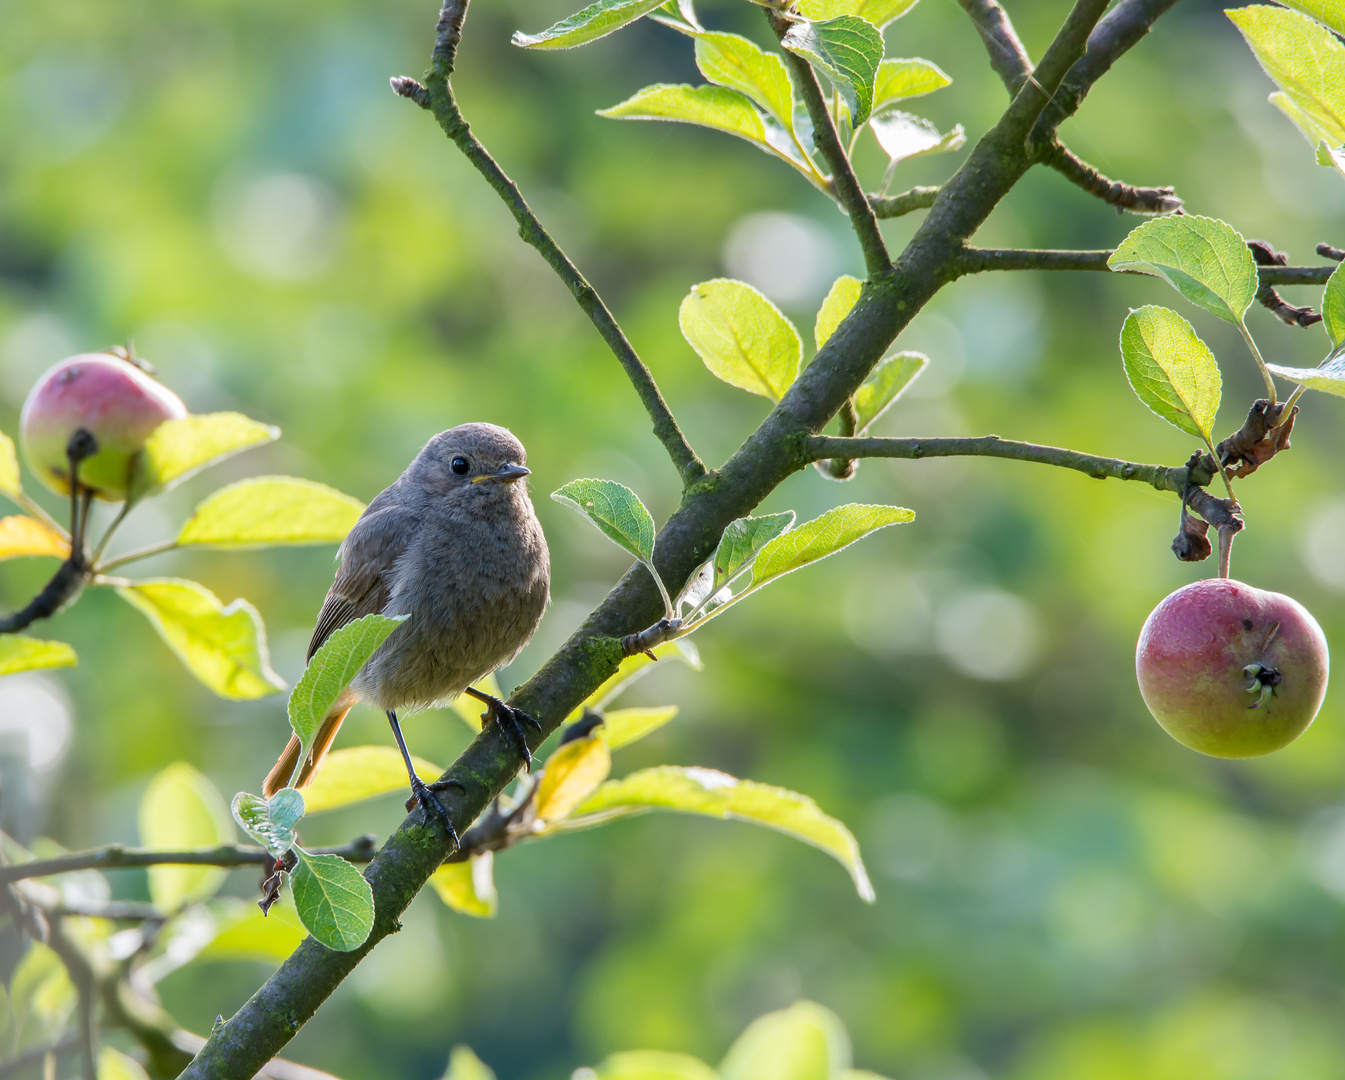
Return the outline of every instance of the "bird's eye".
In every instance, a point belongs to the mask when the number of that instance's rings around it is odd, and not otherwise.
[[[467,474],[470,468],[470,463],[464,456],[455,456],[451,462],[451,468],[454,473],[458,475],[463,475]]]

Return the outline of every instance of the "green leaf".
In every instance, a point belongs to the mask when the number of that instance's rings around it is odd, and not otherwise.
[[[1243,237],[1229,225],[1219,220],[1192,215],[1172,215],[1149,220],[1132,230],[1108,259],[1108,267],[1115,271],[1134,271],[1160,276],[1191,302],[1232,323],[1239,324],[1260,288],[1256,265]]]
[[[1220,401],[1221,375],[1212,353],[1186,320],[1170,309],[1150,305],[1131,311],[1123,325],[1120,342],[1126,376],[1139,399],[1155,413],[1183,431],[1211,442],[1213,425]]]
[[[548,758],[536,791],[534,802],[537,820],[545,824],[552,824],[569,816],[577,806],[591,795],[610,773],[611,763],[608,743],[598,734],[565,742]]]
[[[372,655],[407,616],[391,617],[371,614],[345,624],[332,633],[312,657],[288,699],[288,718],[304,749],[299,758],[304,758],[318,727],[333,704]]]
[[[906,523],[914,519],[914,512],[908,509],[881,505],[848,504],[828,511],[767,543],[752,562],[752,589],[835,553],[875,531],[896,524]]]
[[[441,1080],[496,1080],[495,1075],[487,1066],[483,1064],[467,1046],[456,1046],[451,1053],[447,1071]]]
[[[1291,368],[1273,364],[1267,364],[1268,369],[1275,374],[1312,389],[1345,397],[1345,353],[1328,358],[1319,368],[1309,369]]]
[[[876,113],[898,102],[927,94],[951,84],[952,79],[936,65],[926,60],[916,59],[885,59],[881,61],[875,83],[873,112]]]
[[[826,342],[849,313],[861,295],[863,284],[859,279],[849,275],[843,275],[836,280],[824,299],[816,317],[814,331],[815,343],[818,350],[822,349]]]
[[[764,1015],[751,1023],[731,1046],[720,1066],[719,1074],[722,1080],[832,1080],[849,1067],[851,1060],[851,1046],[844,1026],[834,1013],[810,1001],[800,1001],[786,1009]]]
[[[512,43],[520,47],[542,49],[568,49],[596,40],[636,20],[661,6],[664,0],[600,0],[537,34],[513,33]]]
[[[871,902],[875,897],[853,836],[842,823],[824,814],[809,797],[781,788],[742,780],[712,769],[662,766],[639,771],[619,780],[608,781],[574,811],[571,821],[575,826],[599,823],[610,818],[659,809],[746,821],[772,828],[812,845],[835,857],[849,871],[860,897]]]
[[[1338,34],[1345,35],[1345,4],[1340,0],[1280,0],[1287,6],[1302,12],[1325,24]]]
[[[795,10],[810,19],[824,20],[843,15],[860,16],[880,29],[907,12],[916,5],[917,0],[800,0]]]
[[[689,123],[722,131],[760,145],[764,149],[770,150],[762,117],[747,96],[736,90],[714,85],[695,86],[668,84],[656,84],[644,88],[625,101],[596,113],[600,116],[618,119],[660,120]]]
[[[1340,147],[1334,146],[1336,135],[1334,125],[1317,113],[1303,109],[1291,96],[1276,90],[1267,99],[1290,119],[1314,148],[1316,161],[1319,165],[1336,168],[1345,174],[1345,155]]]
[[[99,1049],[97,1068],[97,1080],[149,1080],[148,1074],[138,1061],[109,1046],[103,1046]]]
[[[1324,289],[1321,310],[1324,328],[1333,346],[1338,349],[1345,341],[1345,263],[1333,272]]]
[[[34,942],[19,961],[10,982],[10,1002],[19,1030],[19,1045],[44,1041],[57,1035],[64,1027],[77,1002],[77,992],[60,957],[46,945]]]
[[[136,460],[131,488],[136,497],[186,478],[197,471],[247,449],[273,441],[281,435],[278,428],[257,422],[236,412],[221,412],[165,421],[152,432]]]
[[[229,811],[217,789],[206,777],[185,762],[177,762],[164,769],[152,779],[140,801],[138,813],[139,836],[142,846],[163,850],[213,847],[234,842],[235,837]],[[228,871],[218,867],[181,865],[156,865],[148,868],[150,896],[156,906],[166,912],[172,912],[187,904],[201,901],[213,895],[224,881]]]
[[[551,494],[553,500],[573,508],[586,517],[605,535],[646,566],[660,589],[667,608],[672,607],[666,589],[653,563],[655,527],[652,517],[634,492],[617,482],[596,479],[576,479]]]
[[[843,14],[821,20],[795,22],[781,40],[783,47],[804,58],[827,77],[845,100],[850,112],[852,125],[856,128],[868,119],[873,105],[875,86],[884,48],[881,32],[871,21],[853,14]]]
[[[271,669],[264,628],[257,612],[246,600],[238,599],[225,607],[214,594],[197,583],[181,579],[164,578],[139,581],[116,589],[119,595],[148,618],[158,633],[194,676],[218,695],[233,700],[251,700],[283,690],[286,683]]]
[[[856,392],[853,398],[856,414],[856,434],[862,434],[889,407],[894,403],[914,380],[928,365],[929,359],[922,354],[915,352],[899,352],[883,358]]]
[[[1288,114],[1298,122],[1295,112],[1310,118],[1312,129],[1324,133],[1332,147],[1345,143],[1345,46],[1326,29],[1305,15],[1276,7],[1256,5],[1225,12],[1244,36],[1263,68],[1296,108]],[[1304,130],[1311,143],[1317,141],[1313,135]]]
[[[72,647],[64,642],[43,640],[15,634],[0,635],[0,677],[28,670],[77,665],[77,656]]]
[[[14,441],[0,431],[0,493],[15,501],[22,492],[19,468]]]
[[[364,510],[364,503],[322,484],[289,477],[261,477],[241,481],[219,489],[198,505],[178,536],[177,543],[233,548],[286,544],[316,544],[342,541]]]
[[[656,1050],[637,1050],[613,1053],[592,1071],[592,1080],[719,1080],[716,1071],[698,1059],[684,1053]]]
[[[885,188],[899,163],[919,156],[954,151],[966,144],[964,128],[959,124],[946,133],[940,133],[935,125],[928,120],[903,111],[893,110],[871,118],[869,125],[883,150],[890,160],[883,186]]]
[[[446,906],[457,912],[480,918],[494,918],[498,910],[498,897],[493,878],[493,852],[486,851],[470,857],[467,861],[442,864],[429,879],[429,883]]]
[[[219,908],[216,936],[201,950],[200,957],[204,959],[256,959],[277,964],[290,956],[306,936],[304,928],[291,904],[282,898],[264,917],[254,902],[232,899],[228,901],[217,900],[210,906]]]
[[[64,559],[69,556],[70,546],[67,540],[55,532],[43,522],[25,515],[12,515],[0,519],[0,560],[24,556],[48,556]]]
[[[296,843],[295,827],[305,814],[305,799],[297,789],[286,787],[277,792],[269,800],[246,792],[238,792],[230,804],[233,818],[246,833],[267,849],[274,858],[279,859]]]
[[[399,751],[392,746],[372,745],[337,749],[329,752],[322,768],[304,791],[307,812],[311,814],[347,806],[361,801],[395,792],[404,793],[408,787],[406,768]],[[428,783],[435,781],[444,770],[428,760],[413,755],[412,761],[418,775]]]
[[[728,383],[778,402],[799,374],[803,346],[794,325],[760,292],[739,280],[717,279],[695,285],[679,307],[679,325],[684,337],[715,376]]]
[[[752,562],[767,544],[784,534],[794,525],[796,514],[792,510],[774,514],[736,519],[725,528],[714,557],[713,591],[717,591],[728,581],[736,576],[743,567]]]
[[[768,113],[787,131],[793,131],[794,104],[792,84],[783,60],[777,54],[765,52],[749,39],[735,34],[711,32],[694,32],[697,67],[707,80],[745,95]]]
[[[641,739],[675,718],[679,710],[677,706],[637,707],[607,711],[602,714],[604,723],[596,732],[607,745],[609,751],[618,749]]]
[[[312,855],[297,848],[298,862],[291,874],[291,887],[297,912],[306,929],[321,944],[335,951],[348,952],[358,948],[366,941],[373,926],[374,909],[372,892],[367,881],[351,863],[335,854]]]

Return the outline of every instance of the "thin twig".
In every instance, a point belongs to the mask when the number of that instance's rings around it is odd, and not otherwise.
[[[1049,166],[1086,192],[1121,211],[1143,214],[1159,214],[1175,212],[1184,204],[1172,187],[1138,187],[1112,180],[1071,152],[1056,139],[1051,142],[1041,156],[1042,163]]]
[[[1071,469],[1099,479],[1109,478],[1146,483],[1158,490],[1183,494],[1189,483],[1205,487],[1212,478],[1212,474],[1180,467],[1142,464],[1043,445],[1003,439],[995,435],[974,437],[889,438],[883,437],[844,438],[817,436],[807,442],[807,454],[809,461],[840,457],[857,458],[879,457],[916,460],[936,457],[981,456],[1032,462]]]
[[[892,196],[869,195],[868,200],[876,217],[880,219],[896,218],[920,209],[926,209],[933,205],[939,193],[939,188],[934,186],[919,186]]]
[[[413,101],[433,114],[443,131],[496,192],[517,222],[521,239],[535,248],[566,286],[623,367],[653,423],[654,432],[664,446],[686,486],[706,474],[706,468],[690,446],[652,376],[600,296],[545,229],[514,183],[472,132],[457,103],[450,83],[468,0],[449,0],[441,10],[431,68],[424,86],[405,76],[390,80],[394,92]]]
[[[128,563],[173,550],[178,547],[178,543],[175,539],[158,542],[129,552],[96,566],[96,573],[105,573]]]
[[[211,848],[172,850],[137,849],[114,844],[102,848],[18,864],[0,866],[0,884],[86,869],[99,870],[167,865],[203,865],[225,867],[236,867],[250,865],[269,865],[275,860],[264,848],[245,845],[222,845]],[[369,861],[375,849],[376,839],[371,835],[365,835],[341,847],[312,849],[314,854],[337,854],[353,862]]]
[[[847,214],[860,245],[870,279],[891,271],[891,260],[874,212],[858,181],[840,140],[814,70],[807,60],[786,49],[783,54],[795,86],[804,101],[812,124],[814,145],[831,171],[831,180],[837,200]],[[768,7],[764,9],[771,26],[777,37],[782,40],[793,24]]]
[[[1112,250],[985,249],[968,247],[962,249],[953,261],[951,269],[954,276],[991,271],[1040,270],[1065,271],[1107,271]],[[1258,273],[1261,285],[1323,284],[1336,268],[1332,266],[1259,266]]]

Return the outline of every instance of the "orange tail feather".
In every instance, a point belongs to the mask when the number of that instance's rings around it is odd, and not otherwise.
[[[310,753],[293,785],[299,788],[307,786],[313,779],[331,747],[340,726],[353,704],[349,696],[343,694],[324,718],[316,733]],[[300,740],[297,736],[292,736],[284,752],[264,781],[263,794],[268,798],[287,786],[293,773],[301,748]]]

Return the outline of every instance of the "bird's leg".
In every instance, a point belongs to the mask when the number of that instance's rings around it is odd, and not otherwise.
[[[463,692],[487,705],[487,712],[482,716],[485,722],[495,721],[506,734],[510,735],[516,742],[524,759],[526,768],[530,771],[532,763],[532,754],[528,744],[524,725],[530,725],[539,732],[542,730],[540,723],[524,712],[514,708],[497,698],[469,686]]]
[[[414,800],[419,802],[423,813],[423,824],[428,825],[431,813],[435,814],[443,824],[455,847],[460,846],[460,839],[445,807],[431,792],[431,786],[426,784],[416,773],[395,712],[387,709],[386,714],[407,769]]]

